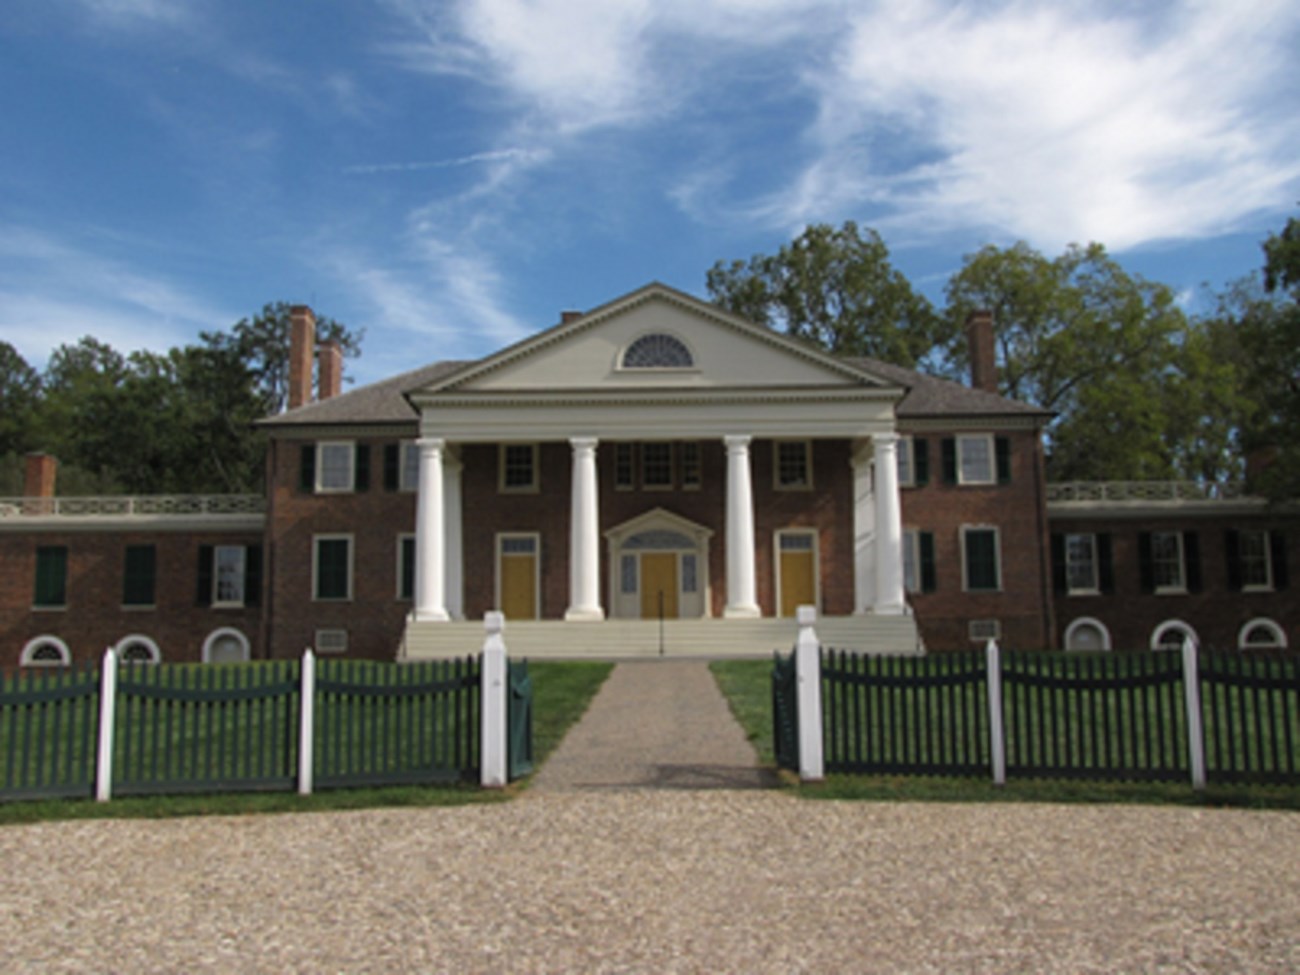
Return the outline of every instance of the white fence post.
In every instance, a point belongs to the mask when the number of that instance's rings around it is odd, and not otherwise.
[[[484,621],[486,633],[481,662],[481,785],[491,787],[504,787],[507,782],[507,651],[502,634],[504,627],[504,615],[497,610],[485,614]]]
[[[313,790],[314,732],[314,704],[316,679],[315,666],[316,659],[312,649],[306,648],[303,654],[300,677],[300,718],[298,784],[298,794],[303,795],[310,795]]]
[[[1192,783],[1194,789],[1203,790],[1206,786],[1206,772],[1203,725],[1199,687],[1199,672],[1196,643],[1187,635],[1182,645],[1183,670],[1185,690],[1186,722]]]
[[[821,781],[824,777],[823,722],[821,692],[820,656],[820,642],[814,630],[816,611],[810,604],[797,607],[798,636],[796,646],[796,668],[800,778],[804,781]]]
[[[111,799],[112,789],[115,713],[117,677],[117,654],[110,646],[105,651],[101,666],[100,696],[95,798],[102,803]]]
[[[1002,786],[1006,781],[1005,734],[1001,671],[1000,648],[995,640],[990,639],[986,646],[990,747],[993,781],[995,785]]]

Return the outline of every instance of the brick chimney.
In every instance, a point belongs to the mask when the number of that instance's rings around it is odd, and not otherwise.
[[[319,378],[318,399],[323,401],[339,395],[342,386],[343,353],[340,343],[336,340],[330,340],[321,344],[318,355],[319,363]]]
[[[567,324],[576,320],[582,317],[584,313],[576,310],[565,310],[561,312],[561,324]]]
[[[971,367],[971,384],[973,388],[993,393],[998,393],[998,380],[996,363],[992,312],[985,310],[979,310],[969,313],[966,324],[966,329]]]
[[[54,497],[58,464],[57,458],[49,454],[34,452],[26,456],[24,491],[24,497],[46,499]]]
[[[295,409],[311,402],[313,367],[315,352],[315,317],[309,306],[297,305],[290,308],[290,350],[288,400],[287,405],[289,409]]]

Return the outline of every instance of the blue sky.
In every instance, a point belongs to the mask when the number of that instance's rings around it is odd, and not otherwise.
[[[1129,269],[1193,295],[1258,269],[1261,239],[1300,211],[1300,5],[1291,0],[1150,3],[761,0],[324,0],[294,3],[234,0],[5,0],[0,23],[0,335],[40,369],[55,346],[91,333],[124,351],[184,344],[283,298],[367,330],[363,357],[348,368],[363,383],[439,358],[476,357],[557,321],[562,309],[588,309],[654,279],[701,295],[712,263],[774,251],[809,223],[854,220],[880,230],[898,267],[935,300],[965,253],[1022,239],[1053,256],[1070,242],[1102,241]]]

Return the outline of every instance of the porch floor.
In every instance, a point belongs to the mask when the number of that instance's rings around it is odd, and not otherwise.
[[[510,656],[540,659],[589,659],[612,660],[660,657],[681,659],[766,658],[778,649],[788,653],[797,637],[797,623],[791,618],[751,619],[633,620],[616,619],[597,622],[507,621],[503,636]],[[913,654],[924,652],[913,616],[862,616],[821,617],[814,626],[823,646],[876,654]],[[481,649],[485,632],[482,621],[408,622],[396,659],[400,660],[436,659],[475,653]]]

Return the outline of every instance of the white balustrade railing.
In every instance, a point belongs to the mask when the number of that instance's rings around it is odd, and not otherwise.
[[[116,518],[219,515],[260,515],[266,512],[266,499],[260,495],[229,495],[76,496],[43,498],[38,497],[0,498],[0,518],[32,516],[57,517],[93,517]]]
[[[1247,497],[1243,484],[1237,482],[1153,481],[1053,482],[1046,487],[1046,502],[1128,502],[1227,501]]]

